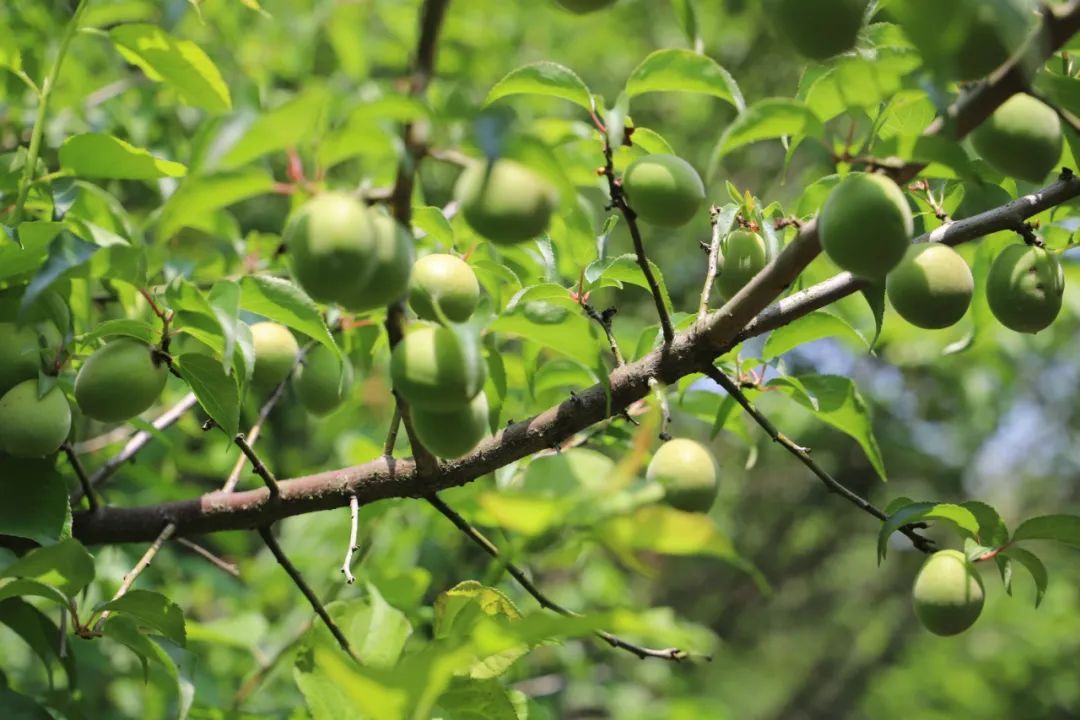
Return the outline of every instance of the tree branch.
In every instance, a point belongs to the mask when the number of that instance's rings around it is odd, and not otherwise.
[[[502,556],[497,547],[491,541],[436,495],[432,494],[425,498],[429,503],[486,553],[503,564],[507,571],[521,587],[545,609],[567,617],[580,617],[580,615],[564,607],[552,600],[532,582],[527,573],[512,562]],[[676,661],[686,660],[689,656],[687,653],[677,648],[654,649],[641,646],[622,639],[605,631],[596,631],[596,635],[605,641],[612,647],[628,651],[640,658],[657,658]]]
[[[467,483],[513,461],[561,443],[565,439],[610,416],[622,413],[630,404],[649,393],[648,377],[670,385],[685,375],[696,372],[750,334],[759,334],[810,310],[810,305],[788,297],[774,308],[788,308],[788,314],[772,309],[757,317],[821,251],[814,220],[804,223],[793,242],[719,310],[674,337],[671,343],[637,361],[616,368],[609,377],[610,394],[600,383],[529,419],[512,424],[479,444],[470,455],[421,471],[412,460],[380,460],[282,482],[280,502],[270,503],[265,488],[226,496],[219,492],[183,501],[133,508],[106,508],[95,514],[75,513],[74,535],[86,543],[145,541],[155,537],[164,519],[171,519],[183,535],[261,526],[283,517],[343,506],[354,493],[361,505],[392,497],[421,497]],[[1080,195],[1080,182],[1070,176],[1049,187],[989,212],[936,229],[928,238],[961,242],[1001,228],[998,214],[1016,214],[1022,207],[1027,216]],[[962,127],[969,129],[986,117],[1013,91],[1009,72],[999,72],[948,112]],[[1048,36],[1055,39],[1044,51],[1051,53],[1080,25],[1080,0],[1074,1],[1062,15],[1048,15]],[[842,275],[825,283],[834,291],[848,282]],[[905,182],[922,167],[912,165],[900,175]],[[839,296],[853,293],[855,286],[846,286]]]
[[[708,313],[709,302],[713,284],[715,280],[718,268],[720,247],[722,236],[726,229],[720,226],[718,209],[714,207],[710,211],[712,226],[711,240],[709,246],[706,274],[701,293],[697,317],[699,322],[704,320]]]
[[[93,489],[86,472],[74,449],[70,442],[65,442],[61,447],[79,481],[82,493],[87,500],[88,508],[90,512],[96,512],[99,507],[98,499]]]
[[[828,491],[836,494],[881,521],[885,521],[888,516],[874,505],[851,490],[834,478],[811,457],[809,448],[801,446],[779,431],[767,417],[761,413],[734,381],[719,369],[710,364],[704,368],[704,373],[722,387],[751,417],[757,424],[761,426],[773,441],[781,445],[822,481]],[[925,553],[933,552],[933,542],[920,535],[913,526],[905,526],[899,530],[909,538],[916,549]]]
[[[348,544],[341,570],[348,584],[355,584],[355,578],[351,571],[351,566],[354,553],[357,547],[358,522],[359,504],[354,494],[349,500],[350,516],[350,531]]]

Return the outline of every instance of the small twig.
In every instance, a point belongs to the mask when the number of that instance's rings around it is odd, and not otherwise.
[[[347,639],[333,620],[316,594],[303,578],[300,572],[284,553],[272,532],[270,526],[263,526],[258,529],[258,533],[275,558],[309,602],[316,613],[325,624],[340,646],[348,655],[358,662],[359,660],[352,650]]]
[[[927,203],[930,207],[935,216],[940,222],[945,223],[950,221],[948,214],[934,196],[928,181],[924,179],[918,179],[908,185],[908,189],[913,192],[922,192]]]
[[[139,431],[128,441],[121,451],[112,457],[89,477],[89,484],[92,488],[96,489],[117,471],[119,467],[131,459],[153,438],[153,434],[148,431]],[[171,426],[198,402],[193,393],[188,393],[182,399],[152,422],[154,429],[159,432]],[[73,494],[72,502],[78,502],[82,497],[82,490]]]
[[[240,573],[237,566],[219,557],[206,548],[186,538],[180,537],[175,539],[175,543],[195,553],[219,569],[236,578],[240,578]]]
[[[286,387],[290,378],[297,368],[303,361],[314,342],[302,348],[289,374],[274,390],[261,407],[256,420],[246,435],[246,440],[249,446],[253,446],[259,438],[262,428],[273,409],[283,396]],[[221,491],[231,493],[237,485],[244,466],[246,458],[246,454],[238,459]]]
[[[605,137],[603,148],[605,163],[603,173],[607,179],[612,206],[618,209],[625,219],[634,245],[637,261],[648,284],[656,307],[664,339],[665,345],[670,345],[674,338],[674,330],[658,283],[652,271],[644,246],[639,226],[636,221],[637,216],[629,204],[625,195],[620,181],[616,178],[613,159],[613,151]]]
[[[661,421],[660,430],[658,435],[659,439],[665,442],[671,439],[669,429],[672,418],[669,401],[667,395],[666,389],[656,378],[650,377],[648,383],[656,398],[661,410]]]
[[[616,367],[624,365],[625,361],[623,356],[618,346],[613,330],[613,325],[612,321],[614,316],[617,312],[617,308],[613,306],[606,309],[602,312],[598,311],[586,302],[580,302],[581,306],[588,317],[597,322],[603,330],[607,339],[610,348],[615,360]]]
[[[766,432],[772,440],[785,448],[817,476],[829,491],[838,495],[881,521],[885,521],[889,517],[883,511],[842,484],[814,461],[810,455],[810,449],[799,445],[778,430],[767,417],[758,410],[737,385],[721,370],[708,364],[704,369],[704,373],[722,387]],[[933,542],[921,535],[911,526],[904,526],[899,530],[910,539],[914,547],[921,552],[928,553],[933,552]]]
[[[701,293],[698,312],[698,321],[704,320],[707,314],[712,287],[717,274],[722,234],[725,229],[720,226],[718,215],[720,210],[714,206],[710,211],[710,217],[712,221],[712,231],[707,264],[706,274]]]
[[[176,525],[170,522],[165,527],[132,569],[125,575],[121,584],[117,591],[113,596],[113,600],[118,599],[128,592],[138,577],[152,562],[166,541],[170,539],[176,530]],[[94,629],[99,633],[110,613],[104,610],[100,616]]]
[[[552,600],[537,587],[523,570],[507,559],[503,558],[497,547],[485,536],[435,494],[430,494],[425,499],[464,534],[494,559],[499,561],[516,582],[545,609],[567,617],[580,617],[580,615],[564,607]],[[690,658],[689,654],[677,648],[652,649],[625,640],[605,631],[597,631],[594,633],[612,647],[628,651],[640,658],[656,658],[674,661],[680,661]]]
[[[62,449],[78,479],[81,487],[83,496],[87,499],[88,508],[91,513],[98,511],[99,504],[89,479],[83,466],[70,442],[66,442],[62,445]]]
[[[351,584],[355,583],[355,578],[351,571],[351,567],[353,555],[357,548],[358,519],[359,513],[359,503],[355,494],[350,496],[349,502],[351,527],[347,549],[341,571],[344,575],[347,583]]]
[[[276,478],[247,441],[243,433],[238,433],[234,439],[234,443],[240,448],[243,453],[251,463],[253,472],[259,476],[264,482],[269,491],[270,501],[276,501],[280,496],[280,490]]]
[[[401,422],[401,410],[395,399],[395,407],[393,416],[391,421],[386,439],[384,443],[383,454],[384,457],[392,457],[394,448],[396,444]]]

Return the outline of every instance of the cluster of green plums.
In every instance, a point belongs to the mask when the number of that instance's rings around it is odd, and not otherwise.
[[[969,266],[951,247],[938,243],[912,244],[913,218],[906,199],[897,184],[883,175],[859,173],[846,176],[829,194],[818,218],[821,245],[832,261],[855,276],[874,282],[886,281],[887,294],[895,310],[912,325],[928,329],[946,328],[958,322],[969,308],[975,285]],[[1020,243],[1009,246],[995,258],[987,277],[986,292],[991,311],[1004,326],[1019,332],[1036,333],[1051,324],[1061,309],[1065,275],[1056,256],[1042,247]]]
[[[22,325],[13,318],[0,322],[0,451],[14,457],[37,458],[48,456],[58,451],[70,434],[73,408],[55,378],[53,364],[62,345],[62,334],[51,320]],[[84,416],[106,422],[129,420],[149,408],[159,396],[167,379],[168,367],[158,352],[139,340],[121,337],[101,346],[84,361],[75,379],[74,396],[78,409]]]
[[[895,20],[931,67],[948,80],[970,81],[982,78],[1007,61],[1030,35],[1034,27],[1036,3],[1032,0],[911,0],[903,3],[892,3],[885,10],[891,20]],[[853,50],[866,21],[870,0],[768,0],[769,17],[774,19],[784,39],[806,58],[822,60]],[[954,32],[961,40],[961,45],[942,53],[941,32]]]

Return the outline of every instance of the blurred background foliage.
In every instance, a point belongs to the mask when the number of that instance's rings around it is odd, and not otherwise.
[[[1067,550],[1044,548],[1052,579],[1042,608],[1033,609],[1031,580],[1018,572],[1011,598],[987,567],[988,606],[979,624],[959,638],[939,639],[919,629],[909,604],[910,585],[922,557],[901,541],[879,567],[874,552],[877,522],[835,499],[755,426],[735,417],[710,443],[722,472],[715,544],[684,557],[622,547],[597,510],[609,489],[597,482],[613,473],[640,476],[658,414],[650,407],[638,429],[619,422],[578,450],[513,466],[444,496],[457,509],[491,531],[561,604],[583,610],[630,609],[641,640],[711,654],[712,662],[643,662],[587,639],[538,648],[513,666],[504,680],[531,698],[529,718],[875,718],[1059,718],[1080,716],[1080,562]],[[882,482],[857,444],[778,393],[759,393],[760,406],[839,480],[883,506],[895,496],[958,502],[976,497],[996,507],[1011,526],[1031,515],[1079,510],[1080,266],[1066,253],[1066,308],[1058,322],[1037,337],[1014,335],[991,321],[983,299],[958,327],[935,333],[920,332],[889,312],[872,353],[854,337],[814,340],[771,362],[769,374],[840,374],[854,379],[869,407],[889,481]],[[320,140],[299,147],[306,168],[323,167],[329,185],[387,187],[394,177],[400,120],[417,110],[398,98],[415,43],[418,0],[261,0],[261,14],[237,0],[93,0],[83,24],[102,31],[124,22],[151,22],[201,46],[223,72],[234,111],[211,120],[136,72],[92,29],[77,37],[59,79],[45,138],[45,163],[56,168],[55,150],[70,133],[104,130],[207,175],[225,166],[214,144],[261,113],[295,102],[298,123],[315,122]],[[611,106],[632,69],[652,50],[689,44],[672,2],[621,0],[611,11],[577,18],[546,1],[462,0],[451,3],[426,119],[432,147],[476,151],[477,114],[489,88],[512,68],[547,59],[570,67]],[[178,547],[167,548],[138,584],[166,592],[185,612],[197,691],[192,717],[305,717],[291,657],[311,610],[252,533],[230,531],[205,540],[240,568],[234,580]],[[281,544],[324,599],[381,596],[411,620],[418,643],[430,632],[434,597],[466,578],[497,585],[525,609],[536,606],[490,560],[423,503],[400,499],[362,508],[357,586],[344,585],[338,570],[350,523],[345,509],[281,522]],[[103,185],[122,207],[116,225],[146,245],[151,267],[198,282],[253,268],[275,271],[274,249],[291,200],[265,192],[177,221],[174,235],[142,237],[179,181],[167,178],[152,184],[116,180]],[[362,373],[347,407],[322,420],[306,416],[288,397],[271,416],[262,452],[281,478],[366,461],[378,455],[392,409],[377,332],[361,327],[348,342]],[[163,717],[175,711],[175,685],[155,666],[146,685],[136,656],[96,641],[71,639],[78,665],[77,704],[64,701],[66,690],[7,629],[0,627],[0,663],[9,686],[51,696],[75,718]],[[798,93],[806,64],[777,37],[760,2],[702,0],[695,5],[702,48],[736,77],[748,102]],[[191,414],[145,449],[107,488],[110,503],[133,506],[192,496],[219,486],[236,456],[226,438],[200,431],[201,416]],[[810,142],[787,163],[780,142],[752,144],[723,157],[708,183],[710,202],[728,203],[724,182],[805,215],[818,205],[804,189],[833,170],[828,151]],[[559,100],[520,96],[491,116],[557,139],[563,168],[581,190],[596,230],[605,216],[599,145],[580,109]],[[703,173],[735,109],[709,96],[657,92],[634,100],[634,125],[654,129]],[[544,350],[525,346],[503,357],[512,394],[500,418],[524,417],[593,382],[589,374]],[[9,0],[0,6],[0,48],[20,50],[28,76],[42,77],[73,4],[56,0]],[[710,229],[705,218],[676,232],[648,228],[647,244],[679,312],[695,311]],[[643,355],[656,331],[648,293],[628,284],[594,291],[594,306],[618,305],[615,332],[630,356]],[[24,144],[36,110],[17,77],[0,75],[0,152]],[[708,441],[718,398],[700,379],[681,384],[672,430]],[[97,577],[84,606],[109,597],[143,547],[95,547]],[[456,166],[429,161],[423,167],[417,205],[449,203]],[[559,243],[559,280],[568,287],[594,252],[592,235],[578,248]],[[866,340],[875,334],[873,314],[856,295],[833,308]],[[866,114],[852,111],[826,125],[833,144],[864,126]],[[1010,238],[1000,236],[960,249],[976,269]],[[278,180],[285,179],[285,153],[273,152],[248,165]],[[528,509],[516,514],[498,506],[494,487],[520,490]],[[799,281],[806,286],[835,272],[823,257]],[[510,258],[530,274],[543,275],[537,256],[522,251]],[[633,250],[619,225],[610,237],[609,257]],[[764,353],[763,339],[739,350],[749,370]],[[147,314],[130,288],[111,287],[134,313]],[[468,228],[454,222],[460,250],[469,246]],[[329,117],[309,117],[303,109],[325,103]],[[171,378],[166,400],[181,396],[184,386]],[[958,546],[956,535],[930,531],[944,545]],[[250,424],[259,403],[248,402],[242,425]],[[513,291],[498,298],[486,282],[496,312]],[[83,422],[82,440],[102,429]]]

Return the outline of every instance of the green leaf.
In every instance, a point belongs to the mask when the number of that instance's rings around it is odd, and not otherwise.
[[[64,229],[49,245],[47,257],[30,282],[22,296],[20,308],[28,308],[55,282],[68,271],[85,265],[101,248],[97,245],[85,241]]]
[[[283,324],[308,336],[324,345],[336,354],[340,355],[340,350],[334,342],[317,305],[300,288],[290,281],[274,277],[257,275],[247,275],[240,281],[241,293],[240,303],[242,308]]]
[[[526,300],[512,300],[505,311],[489,326],[488,331],[519,336],[574,359],[590,370],[597,368],[605,350],[598,337],[596,325],[585,316],[575,302],[567,297],[567,290],[558,286],[534,286],[535,288],[548,287],[558,288],[560,295],[552,296],[547,299],[531,299],[527,289],[518,295],[523,298],[530,297]]]
[[[875,330],[874,335],[869,344],[872,349],[875,346],[880,336],[883,325],[885,308],[885,283],[877,283],[868,285],[860,289],[860,293],[864,298],[870,308],[875,320]]]
[[[689,44],[697,52],[703,43],[697,18],[696,6],[694,0],[672,0],[672,5]]]
[[[227,280],[218,280],[211,288],[208,299],[211,309],[221,328],[223,340],[222,357],[223,368],[226,375],[230,375],[233,365],[233,360],[242,323],[239,319],[240,301],[240,287],[235,281]]]
[[[449,221],[439,208],[427,206],[413,207],[412,214],[412,223],[414,230],[419,232],[436,243],[451,249],[454,245],[454,231]],[[422,239],[417,232],[417,238]]]
[[[746,109],[745,101],[736,82],[729,72],[709,57],[684,49],[664,49],[651,53],[632,72],[626,84],[625,92],[631,97],[651,92],[689,92],[715,96],[727,101],[741,113]]]
[[[634,514],[610,519],[597,529],[598,535],[606,545],[622,551],[647,551],[676,556],[706,555],[729,559],[738,557],[731,540],[708,515],[683,512],[667,506],[655,505],[638,509]]]
[[[1011,546],[1002,551],[1001,554],[1020,563],[1029,571],[1035,584],[1036,591],[1035,600],[1035,608],[1039,607],[1045,595],[1048,584],[1048,573],[1046,567],[1038,557],[1029,551],[1019,547]]]
[[[60,166],[78,176],[89,178],[144,180],[166,177],[179,177],[186,174],[187,168],[180,163],[156,157],[146,150],[132,145],[118,138],[103,133],[87,133],[68,137],[59,149]]]
[[[621,287],[623,283],[630,283],[651,292],[650,286],[638,262],[635,254],[628,253],[615,258],[604,265],[599,261],[594,261],[586,270],[586,278],[589,282],[591,287],[602,287],[612,285],[616,287]],[[649,259],[649,266],[659,286],[662,301],[669,314],[673,314],[673,308],[661,270]]]
[[[906,505],[890,515],[882,524],[878,538],[878,558],[879,564],[886,556],[889,537],[901,527],[921,520],[935,520],[948,522],[966,537],[975,538],[979,531],[979,523],[975,515],[968,509],[960,505],[948,503],[918,502]]]
[[[655,131],[649,128],[639,126],[634,128],[631,140],[633,145],[640,148],[650,154],[677,154],[668,141]]]
[[[56,603],[62,607],[67,607],[69,602],[67,596],[55,587],[33,579],[7,579],[0,582],[0,601],[15,597],[34,596],[44,598]]]
[[[779,356],[802,344],[827,337],[840,337],[858,345],[866,346],[866,340],[847,321],[829,311],[821,310],[804,316],[787,325],[777,329],[770,334],[764,346],[762,357],[766,360]]]
[[[162,647],[141,632],[136,621],[133,617],[123,614],[110,615],[106,622],[103,631],[104,636],[120,643],[136,654],[142,666],[145,682],[149,678],[149,663],[153,662],[162,666],[173,679],[179,678],[176,665]]]
[[[326,117],[331,96],[329,90],[321,85],[313,85],[306,88],[290,101],[271,111],[261,115],[252,122],[243,136],[226,154],[221,161],[221,168],[231,168],[246,164],[265,154],[303,145],[319,137],[326,124]]]
[[[509,690],[500,682],[494,679],[479,680],[470,678],[455,678],[449,688],[438,698],[438,706],[447,720],[521,720],[514,702],[511,698]]]
[[[174,38],[156,25],[133,23],[118,26],[109,31],[109,36],[125,60],[138,66],[152,81],[165,83],[174,88],[183,102],[213,112],[224,112],[231,109],[231,100],[228,88],[218,69],[202,49],[192,42]]]
[[[25,538],[47,545],[60,539],[65,533],[70,521],[70,508],[67,485],[51,460],[37,460],[17,459],[0,453],[0,497],[5,498],[0,504],[0,534]]]
[[[91,330],[76,337],[77,342],[87,345],[92,345],[98,340],[108,337],[121,336],[131,337],[148,344],[154,343],[158,339],[159,331],[155,326],[147,321],[127,318],[118,318],[116,319],[106,320],[94,326]]]
[[[132,617],[142,626],[151,628],[181,647],[186,644],[185,623],[183,613],[179,606],[160,593],[138,589],[132,589],[120,597],[97,605],[94,609],[95,614],[105,611],[112,613],[123,613]]]
[[[488,105],[503,97],[519,94],[529,94],[556,97],[568,100],[590,111],[595,109],[591,93],[582,79],[570,69],[554,62],[543,61],[514,69],[496,83],[489,92],[483,104]]]
[[[93,559],[81,543],[72,537],[52,545],[37,548],[30,551],[0,571],[0,578],[9,577],[31,579],[55,587],[68,597],[73,597],[93,580],[95,573]]]
[[[215,358],[196,353],[185,353],[177,359],[176,366],[182,377],[188,384],[204,410],[230,438],[237,434],[239,426],[240,404],[239,390],[236,377],[227,375],[221,364]]]
[[[1080,516],[1058,514],[1031,518],[1021,523],[1015,532],[1012,539],[1013,543],[1027,540],[1055,540],[1075,547],[1080,548]]]
[[[849,435],[861,446],[874,469],[883,481],[887,479],[882,455],[873,431],[869,410],[854,382],[849,378],[832,375],[804,375],[793,378],[783,377],[772,379],[767,386],[781,388],[790,397],[813,412],[819,419]]]
[[[823,128],[821,122],[813,112],[798,100],[783,98],[770,98],[756,103],[748,108],[731,123],[722,136],[716,150],[714,160],[726,155],[736,149],[755,142],[789,136],[819,136],[823,134]]]
[[[1006,543],[1009,538],[1008,530],[1003,520],[994,508],[987,504],[980,501],[968,501],[960,504],[975,516],[979,523],[978,539],[982,544],[992,547],[1000,546]]]
[[[345,634],[354,650],[367,667],[390,669],[397,663],[413,630],[412,625],[404,614],[386,601],[375,586],[369,583],[367,587],[368,597],[364,600],[331,603],[327,609]]]
[[[512,620],[518,620],[523,616],[511,599],[498,590],[470,580],[462,582],[439,595],[434,604],[434,632],[436,638],[447,638],[465,635],[478,617],[464,611],[473,605],[483,614],[491,616],[499,616]]]
[[[196,224],[213,211],[245,199],[272,191],[274,180],[265,170],[255,168],[245,169],[204,176],[189,176],[163,206],[157,220],[158,236],[166,241],[182,228]]]
[[[77,671],[74,654],[69,652],[60,656],[60,630],[49,618],[34,606],[18,598],[11,598],[0,602],[0,624],[5,625],[29,645],[35,654],[44,663],[51,686],[53,663],[57,662],[65,669],[69,687],[74,688],[77,683]]]
[[[12,242],[0,242],[0,280],[6,280],[38,270],[47,256],[50,243],[64,228],[63,224],[56,222],[34,222],[26,221],[19,226],[18,232],[22,247]]]
[[[0,686],[0,707],[4,708],[6,717],[10,720],[53,720],[54,716],[43,706],[38,704],[33,698],[16,692],[5,686]]]

